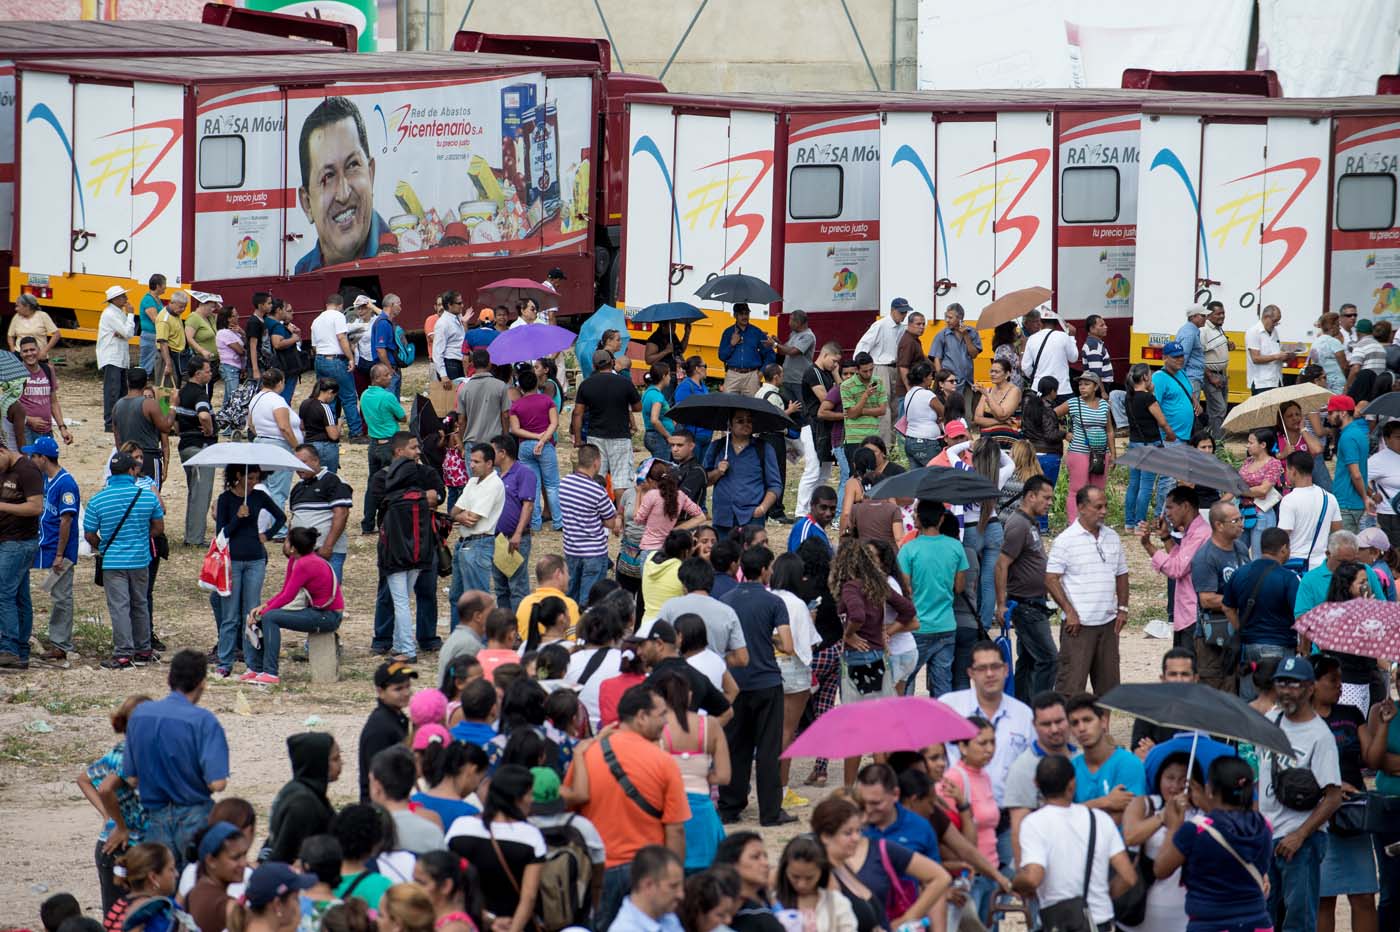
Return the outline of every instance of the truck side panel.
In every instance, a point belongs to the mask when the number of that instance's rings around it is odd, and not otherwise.
[[[1047,112],[1006,112],[998,114],[996,124],[996,218],[993,228],[996,266],[993,279],[993,294],[983,304],[1002,294],[1032,286],[1051,287],[1053,256],[1053,170],[1051,166],[1053,135],[1051,115]],[[980,305],[967,309],[970,317],[980,311]]]
[[[936,232],[942,219],[937,210],[933,174],[935,163],[935,125],[929,113],[890,112],[883,114],[880,132],[881,175],[880,180],[880,215],[883,220],[880,256],[880,289],[878,306],[885,309],[895,297],[904,297],[916,307],[931,313],[934,292]]]
[[[1138,213],[1144,222],[1138,225],[1136,241],[1136,292],[1134,307],[1132,362],[1143,361],[1142,348],[1149,344],[1159,344],[1175,334],[1183,321],[1182,310],[1193,302],[1196,289],[1196,270],[1200,207],[1201,124],[1196,116],[1149,116],[1142,121],[1138,200]]]
[[[776,116],[769,112],[733,111],[729,120],[729,155],[731,178],[745,179],[729,184],[730,199],[725,221],[725,258],[721,274],[741,273],[755,276],[767,281],[773,281],[772,258],[774,173],[773,169]],[[754,305],[751,312],[757,317],[768,316],[769,310],[765,305]]]
[[[15,107],[17,101],[14,62],[0,59],[0,253],[8,254],[12,248],[15,165]],[[0,283],[0,290],[7,286]]]
[[[18,239],[19,257],[32,275],[57,276],[69,272],[71,230],[77,227],[78,215],[74,212],[73,107],[74,91],[66,76],[32,72],[26,74],[20,88],[20,105],[25,127],[20,140],[20,161],[25,167],[19,178],[21,220]]]
[[[178,262],[184,240],[182,204],[178,195],[184,175],[185,112],[184,107],[186,89],[178,85],[139,83],[135,86],[133,140],[136,148],[132,173],[132,223],[130,237],[130,273],[137,279],[148,278],[153,272],[162,271],[172,280],[178,276]]]
[[[1244,331],[1256,318],[1261,261],[1260,226],[1264,217],[1266,124],[1262,123],[1231,123],[1209,122],[1204,127],[1203,154],[1201,162],[1201,214],[1203,235],[1198,242],[1198,266],[1203,289],[1198,304],[1217,299],[1225,305],[1227,330]],[[1175,308],[1176,315],[1182,318],[1182,308]]]
[[[996,123],[991,120],[973,121],[942,121],[937,124],[937,160],[936,187],[939,209],[946,224],[939,226],[938,279],[945,284],[944,293],[936,297],[936,314],[940,319],[949,304],[960,303],[969,319],[976,317],[982,307],[991,302],[996,263],[994,226],[996,206]]]
[[[1261,233],[1261,262],[1259,296],[1253,311],[1273,302],[1286,311],[1280,325],[1284,339],[1302,340],[1310,328],[1310,310],[1325,307],[1325,279],[1329,153],[1332,129],[1328,120],[1275,117],[1268,121],[1267,175]],[[1252,326],[1254,317],[1245,315],[1238,330]]]
[[[638,308],[670,299],[669,277],[672,262],[686,262],[684,254],[676,255],[673,244],[673,227],[679,227],[674,172],[675,118],[669,106],[631,104],[629,113],[628,168],[626,176],[626,216],[624,226],[622,299],[627,306]]]
[[[751,166],[731,163],[729,157],[729,117],[683,113],[676,116],[675,142],[676,196],[679,222],[672,232],[671,253],[674,261],[689,268],[677,269],[672,277],[671,298],[701,304],[692,294],[705,281],[723,272],[727,256],[725,240],[727,216],[730,206],[758,174]],[[722,306],[717,301],[701,305],[715,310]]]
[[[125,85],[77,83],[75,87],[74,122],[74,176],[71,182],[80,210],[71,249],[71,269],[78,274],[132,278],[130,242],[133,213],[131,181],[137,157],[133,126],[133,86]],[[63,232],[50,224],[50,236],[60,237]],[[26,268],[41,271],[61,271],[35,268],[25,260]]]
[[[1327,309],[1336,310],[1344,303],[1355,303],[1363,316],[1376,320],[1389,319],[1400,325],[1400,217],[1397,213],[1400,184],[1400,121],[1393,117],[1337,118],[1334,150],[1333,204],[1331,222],[1331,270]]]

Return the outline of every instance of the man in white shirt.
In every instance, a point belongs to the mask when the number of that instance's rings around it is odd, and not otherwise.
[[[1290,534],[1289,551],[1291,558],[1307,560],[1307,569],[1314,569],[1326,560],[1327,540],[1331,533],[1342,529],[1341,511],[1335,496],[1315,486],[1313,481],[1314,457],[1305,451],[1296,451],[1288,456],[1286,462],[1286,478],[1292,489],[1278,505],[1278,527]]]
[[[1400,493],[1400,420],[1392,420],[1387,422],[1382,432],[1382,444],[1379,450],[1368,458],[1367,473],[1371,497],[1376,506],[1379,528],[1385,532],[1393,547],[1400,546],[1400,518],[1397,514],[1393,502]]]
[[[1223,302],[1211,301],[1207,306],[1208,313],[1206,321],[1201,330],[1201,335],[1205,367],[1204,391],[1205,397],[1205,409],[1211,435],[1219,445],[1223,439],[1222,423],[1227,411],[1227,401],[1229,394],[1229,379],[1228,368],[1230,352],[1235,349],[1235,345],[1224,332],[1225,310]]]
[[[540,283],[558,293],[567,276],[561,268],[555,267],[550,269],[546,279]],[[553,317],[558,312],[558,299],[544,300],[539,308],[539,323],[552,323]]]
[[[1043,914],[1058,903],[1083,896],[1094,923],[1102,930],[1112,928],[1114,915],[1112,897],[1125,893],[1136,881],[1136,874],[1116,825],[1106,812],[1075,804],[1075,771],[1068,758],[1047,755],[1036,767],[1036,784],[1046,804],[1021,821],[1019,843],[1021,858],[1012,888],[1024,897],[1036,896]],[[1089,872],[1086,894],[1086,866]]]
[[[505,487],[495,468],[495,449],[490,443],[479,443],[471,447],[469,465],[471,477],[451,510],[452,520],[463,529],[455,549],[449,601],[454,605],[465,590],[492,591],[492,572],[496,525],[505,504]]]
[[[1065,697],[1057,691],[1044,691],[1032,697],[1030,704],[1033,712],[1036,737],[1029,748],[1014,760],[1007,776],[1004,789],[1003,806],[1008,813],[1013,850],[1013,864],[1020,864],[1019,842],[1020,826],[1025,817],[1045,804],[1036,784],[1035,774],[1039,761],[1048,756],[1059,756],[1070,760],[1079,751],[1070,741],[1070,727],[1067,714]]]
[[[129,341],[133,333],[135,319],[130,313],[130,302],[125,290],[119,285],[111,285],[106,292],[107,303],[100,316],[96,349],[96,360],[103,379],[102,397],[104,431],[112,432],[112,407],[128,393],[126,375],[131,362]]]
[[[970,688],[946,693],[938,698],[961,716],[980,715],[994,725],[996,748],[991,762],[984,768],[990,779],[998,805],[1002,805],[1006,777],[1012,763],[1035,739],[1033,716],[1029,707],[1024,702],[1005,694],[1006,667],[999,648],[991,640],[982,640],[972,646],[969,671]],[[951,762],[958,759],[957,746],[951,742],[947,745]]]
[[[1349,350],[1355,343],[1359,335],[1355,328],[1358,318],[1358,311],[1356,305],[1349,303],[1344,303],[1338,310],[1341,333],[1344,349]]]
[[[906,329],[905,321],[911,309],[909,302],[900,296],[891,301],[889,314],[874,321],[856,344],[855,353],[868,352],[875,364],[877,377],[883,381],[887,398],[894,397],[894,389],[900,385],[896,364],[899,342]],[[889,405],[886,405],[885,413],[880,416],[879,434],[889,443],[891,439]]]
[[[344,411],[348,431],[352,440],[366,438],[366,428],[359,411],[356,389],[350,366],[354,355],[350,344],[347,321],[343,309],[343,300],[338,292],[327,296],[324,310],[313,320],[310,335],[315,355],[314,370],[318,378],[333,379],[337,385],[337,398],[332,410],[338,416],[337,406]]]
[[[431,358],[437,377],[458,384],[464,379],[463,350],[466,335],[463,318],[466,308],[461,292],[450,289],[442,295],[442,309],[434,328]]]
[[[1032,310],[1023,317],[1022,324],[1026,337],[1021,362],[1022,371],[1027,378],[1027,386],[1037,386],[1041,377],[1052,376],[1059,382],[1056,404],[1069,399],[1074,393],[1074,387],[1070,382],[1069,365],[1079,360],[1079,351],[1074,339],[1076,331],[1072,324],[1064,322],[1064,330],[1056,330],[1046,325],[1045,321],[1059,321],[1058,316],[1049,311]]]
[[[1277,326],[1281,319],[1281,311],[1278,306],[1270,304],[1261,309],[1258,322],[1247,330],[1245,339],[1246,355],[1246,378],[1253,395],[1281,386],[1283,363],[1291,355],[1281,351],[1281,342],[1277,332]]]
[[[1083,692],[1091,676],[1094,693],[1101,696],[1120,684],[1119,636],[1128,616],[1129,573],[1121,540],[1115,531],[1104,524],[1108,504],[1104,490],[1086,485],[1076,493],[1077,519],[1055,538],[1048,558],[1046,582],[1048,590],[1063,612],[1056,690],[1066,695]]]

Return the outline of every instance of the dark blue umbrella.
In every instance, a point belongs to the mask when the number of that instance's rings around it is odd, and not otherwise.
[[[637,313],[632,317],[632,323],[645,323],[649,324],[669,322],[691,322],[704,319],[705,315],[702,310],[686,302],[670,302],[650,305]]]

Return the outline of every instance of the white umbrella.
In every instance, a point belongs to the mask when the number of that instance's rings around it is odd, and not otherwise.
[[[246,442],[222,442],[210,445],[188,460],[184,461],[185,466],[223,467],[232,465],[257,466],[262,472],[281,470],[303,471],[308,467],[291,453],[279,446]]]

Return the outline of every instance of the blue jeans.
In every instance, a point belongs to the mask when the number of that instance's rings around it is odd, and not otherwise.
[[[266,559],[258,560],[232,560],[230,596],[219,598],[218,640],[217,645],[218,667],[230,670],[237,660],[236,645],[241,638],[241,628],[249,612],[261,603],[261,595],[266,573]],[[244,654],[249,654],[246,644]]]
[[[388,573],[386,584],[393,602],[394,621],[392,650],[396,654],[411,658],[416,658],[417,648],[414,636],[414,621],[409,598],[422,571],[417,569]]]
[[[401,397],[401,386],[402,378],[400,369],[395,367],[388,390],[393,394],[396,399]]]
[[[437,638],[437,583],[436,566],[435,562],[420,572],[411,588],[415,605],[417,642],[421,649],[428,650]],[[381,573],[378,577],[378,584],[373,623],[372,646],[376,649],[388,650],[394,647],[396,608],[393,596],[388,584],[386,575]]]
[[[1267,904],[1277,932],[1311,932],[1316,929],[1320,883],[1320,868],[1326,850],[1327,834],[1317,830],[1305,840],[1291,859],[1286,861],[1276,855],[1270,868],[1269,876],[1271,887]]]
[[[153,379],[158,352],[155,332],[141,332],[139,343],[139,353],[140,365],[146,372],[148,377]]]
[[[978,614],[983,627],[990,629],[993,623],[992,617],[995,607],[995,572],[1004,539],[1004,528],[999,519],[991,519],[983,530],[974,522],[964,527],[964,544],[978,551],[980,562],[979,578],[975,583],[978,587]],[[969,579],[966,584],[974,584]]]
[[[224,387],[223,405],[227,406],[234,392],[240,384],[241,368],[225,364],[220,364],[220,371]]]
[[[1153,490],[1156,476],[1144,470],[1134,468],[1130,470],[1128,482],[1124,497],[1124,509],[1125,527],[1131,529],[1147,519],[1151,504]],[[1126,446],[1129,450],[1146,446],[1158,446],[1158,444],[1133,441]]]
[[[919,671],[926,670],[926,685],[931,696],[938,697],[952,690],[952,673],[955,651],[956,631],[937,633],[914,633],[918,656],[915,669],[906,684],[906,695],[912,695]]]
[[[623,900],[630,892],[630,862],[609,868],[604,872],[602,887],[598,903],[595,909],[593,928],[602,930],[610,927],[620,908]]]
[[[454,548],[453,570],[449,592],[450,609],[451,613],[450,628],[455,628],[457,621],[457,603],[465,591],[476,590],[490,593],[494,545],[494,537],[489,534],[476,537],[460,539]]]
[[[547,442],[542,453],[536,456],[534,452],[535,442],[526,440],[519,446],[520,461],[532,470],[536,476],[538,488],[548,503],[554,530],[561,531],[563,526],[558,494],[560,480],[556,444]],[[540,503],[537,496],[536,507],[532,509],[531,532],[541,531],[543,509],[538,507]]]
[[[649,428],[644,433],[644,447],[651,455],[659,459],[670,461],[671,454],[668,441],[658,432],[653,429]]]
[[[1277,507],[1268,511],[1257,512],[1255,526],[1248,532],[1250,553],[1252,559],[1259,559],[1261,555],[1261,539],[1264,531],[1277,526]]]
[[[1057,485],[1062,462],[1062,454],[1054,454],[1036,453],[1037,458],[1045,477],[1051,484],[1052,488]],[[1042,516],[1039,520],[1039,526],[1042,532],[1046,532],[1048,528],[1048,516]]]
[[[347,553],[343,552],[333,552],[328,562],[330,563],[338,583],[343,582],[343,569],[346,561]]]
[[[342,358],[329,358],[317,356],[314,363],[314,371],[317,376],[334,379],[338,387],[338,393],[332,409],[338,414],[343,410],[348,430],[351,435],[359,435],[365,433],[365,426],[359,411],[354,380],[346,360]]]
[[[1058,650],[1051,633],[1044,597],[1031,602],[1020,602],[1010,610],[1011,622],[1016,635],[1017,652],[1013,688],[1007,689],[1008,694],[1025,701],[1040,692],[1054,688],[1058,666]]]
[[[529,575],[530,567],[530,556],[532,536],[527,533],[521,536],[518,553],[522,558],[522,562],[513,575],[508,578],[492,563],[491,574],[498,607],[512,611],[518,606],[531,591]]]
[[[290,404],[298,384],[299,378],[299,374],[294,374],[285,376],[284,387],[280,394],[284,401]]]
[[[1270,659],[1280,662],[1284,659],[1295,654],[1295,650],[1293,646],[1286,647],[1274,644],[1258,643],[1242,644],[1240,658],[1242,665]],[[1239,696],[1248,702],[1256,698],[1258,694],[1254,686],[1252,675],[1246,672],[1241,672],[1239,687]]]
[[[209,814],[213,806],[212,800],[206,800],[188,805],[171,804],[145,810],[147,820],[144,841],[165,845],[174,855],[178,874],[187,863],[186,854],[196,834],[207,825]]]
[[[248,648],[248,668],[253,671],[277,676],[279,672],[279,658],[282,629],[311,633],[332,632],[339,628],[343,612],[308,607],[300,610],[276,609],[264,613],[261,620],[262,644],[261,649]]]
[[[33,609],[30,591],[30,571],[39,547],[38,538],[26,541],[0,541],[0,650],[14,654],[24,661],[28,661],[30,653],[29,644],[33,626]]]
[[[612,566],[608,556],[578,557],[565,555],[565,559],[569,581],[567,595],[582,607],[587,601],[589,593],[597,582],[606,577]]]
[[[1157,506],[1155,511],[1160,517],[1164,512],[1166,497],[1177,484],[1177,480],[1173,477],[1162,474],[1156,477]],[[1174,442],[1163,442],[1162,447],[1181,446],[1186,445],[1187,441],[1178,439]],[[1146,519],[1148,515],[1144,511],[1143,518]]]
[[[262,481],[269,496],[278,507],[285,511],[294,475],[291,470],[282,469],[265,472]],[[290,454],[294,452],[285,440],[279,437],[257,437],[254,442],[281,448]],[[286,534],[285,524],[278,534],[277,539],[282,539]]]
[[[337,473],[340,465],[340,443],[331,441],[313,441],[309,444],[316,450],[322,466],[332,473]]]
[[[941,447],[941,441],[934,439],[925,439],[905,437],[904,442],[905,451],[913,467],[920,468],[927,466],[929,461],[938,453]]]

